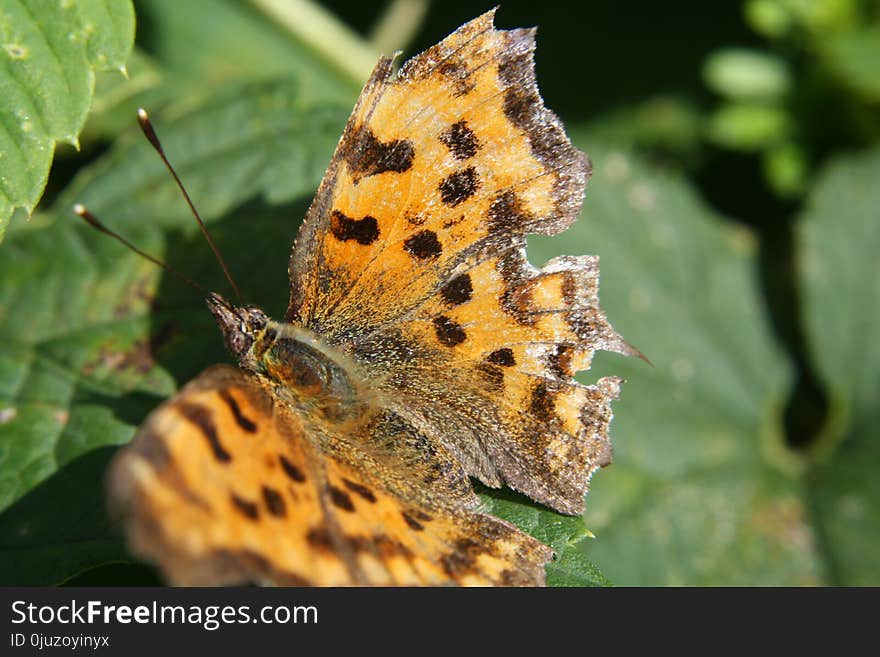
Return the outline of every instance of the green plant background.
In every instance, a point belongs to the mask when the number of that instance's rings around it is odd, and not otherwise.
[[[602,256],[601,301],[615,325],[654,365],[601,353],[583,381],[614,372],[627,378],[612,427],[616,461],[594,478],[584,518],[561,517],[506,491],[480,491],[488,508],[556,547],[560,559],[547,567],[550,585],[880,585],[880,447],[880,257],[880,3],[870,0],[753,0],[725,3],[594,0],[586,4],[504,2],[495,21],[501,28],[538,24],[537,74],[546,103],[563,117],[573,141],[592,156],[595,168],[580,221],[561,238],[530,239],[529,258],[538,264],[562,252]],[[68,209],[80,201],[135,243],[208,286],[223,289],[222,278],[168,175],[133,123],[134,108],[148,106],[166,147],[248,298],[279,316],[287,299],[287,251],[362,83],[379,51],[416,53],[488,7],[470,2],[407,0],[379,3],[236,0],[74,0],[68,3],[10,0],[0,8],[0,473],[0,584],[138,584],[158,581],[152,569],[131,559],[105,513],[101,481],[107,461],[157,403],[207,365],[227,358],[203,301],[148,263],[77,222]]]

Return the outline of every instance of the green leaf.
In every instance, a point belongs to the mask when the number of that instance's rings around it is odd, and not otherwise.
[[[229,359],[200,293],[160,275],[162,271],[68,215],[71,202],[80,200],[134,243],[213,289],[225,289],[220,271],[167,173],[141,136],[132,134],[88,169],[60,196],[55,213],[40,215],[10,231],[0,264],[0,504],[0,581],[23,584],[56,584],[94,566],[126,558],[103,513],[102,469],[114,446],[127,442],[150,409],[206,366]],[[287,300],[286,261],[306,204],[289,205],[292,199],[312,195],[345,123],[346,111],[302,104],[293,81],[283,80],[234,86],[169,119],[157,119],[157,129],[207,220],[215,220],[212,232],[247,297],[278,315]]]
[[[508,489],[493,490],[478,485],[477,489],[484,504],[484,511],[509,521],[555,550],[556,558],[546,566],[547,585],[572,587],[593,586],[608,586],[612,584],[586,556],[581,546],[585,538],[592,536],[581,517],[565,516],[554,512]]]
[[[96,563],[117,563],[129,560],[119,539],[107,517],[102,483],[107,464],[114,450],[109,447],[94,450],[59,470],[56,475],[37,486],[26,496],[0,516],[0,580],[6,585],[56,585],[88,569]]]
[[[827,62],[846,84],[862,96],[875,102],[880,101],[880,24],[846,31],[833,37],[827,44],[825,52]]]
[[[210,88],[234,79],[247,79],[292,76],[300,81],[304,100],[341,101],[350,108],[369,73],[355,78],[332,63],[327,54],[301,42],[247,3],[236,0],[151,0],[139,6],[142,28],[139,39],[145,49],[169,73],[201,88]],[[370,69],[377,58],[360,64],[363,69]],[[323,43],[331,49],[334,41],[328,37]],[[317,32],[313,37],[321,38]]]
[[[792,197],[800,195],[804,190],[809,172],[809,165],[807,156],[802,147],[795,142],[787,142],[774,147],[763,153],[762,163],[765,177],[777,194],[786,197]]]
[[[337,106],[317,105],[304,100],[300,84],[291,78],[233,84],[192,106],[189,101],[181,107],[170,107],[152,120],[166,152],[206,222],[225,213],[243,201],[260,195],[273,204],[288,202],[316,189],[349,112]],[[134,127],[101,162],[82,171],[60,197],[55,206],[64,213],[75,203],[82,203],[109,223],[120,227],[148,216],[163,226],[184,225],[195,228],[191,213],[157,154]]]
[[[803,307],[808,340],[813,361],[830,394],[831,416],[817,455],[817,465],[810,474],[811,498],[826,552],[834,585],[880,585],[880,562],[876,557],[880,528],[880,414],[880,215],[880,150],[839,160],[823,172],[799,228],[800,268],[804,285]]]
[[[708,57],[704,66],[703,75],[707,85],[716,92],[729,98],[740,100],[776,100],[787,94],[791,86],[791,77],[784,60],[765,52],[751,50],[730,48],[715,51]]]
[[[744,6],[745,19],[752,29],[766,37],[775,38],[783,36],[792,26],[793,18],[780,0],[747,0]]]
[[[693,191],[679,179],[647,168],[625,152],[602,149],[595,138],[575,133],[576,141],[592,155],[595,173],[589,188],[582,218],[565,235],[565,252],[601,255],[601,301],[615,327],[653,362],[653,368],[640,361],[600,352],[585,382],[610,373],[626,377],[611,427],[615,463],[593,477],[585,521],[597,537],[581,546],[610,581],[620,585],[725,584],[804,584],[820,582],[820,567],[798,473],[799,461],[784,448],[779,415],[789,387],[789,366],[772,342],[756,287],[754,241],[749,233],[726,224],[698,201]],[[559,254],[561,244],[544,238],[530,240],[530,259],[537,263]]]
[[[724,104],[711,115],[708,127],[708,136],[712,141],[721,146],[742,151],[762,151],[785,141],[792,130],[791,117],[782,106],[742,102]]]
[[[74,0],[68,4],[74,5],[79,13],[81,27],[87,43],[89,59],[97,70],[125,69],[127,58],[133,46],[135,22],[134,10],[131,2],[124,0]],[[61,2],[62,8],[69,3]]]
[[[49,3],[36,0],[8,0],[0,10],[0,157],[3,174],[0,178],[0,240],[15,208],[22,207],[31,212],[39,200],[46,183],[56,141],[65,141],[75,146],[92,100],[95,70],[122,69],[134,39],[134,14],[130,1],[82,0]]]
[[[744,7],[745,18],[752,28],[763,35],[772,39],[779,39],[792,33],[802,32],[814,38],[825,39],[830,35],[847,29],[859,20],[860,10],[866,10],[871,4],[853,0],[748,0]]]
[[[693,104],[682,98],[674,96],[656,96],[639,104],[615,109],[605,113],[592,123],[610,141],[620,144],[671,153],[685,160],[697,151],[704,131],[704,117]]]
[[[123,77],[113,72],[103,72],[96,75],[95,95],[87,122],[81,135],[81,142],[101,140],[112,141],[122,133],[133,126],[137,109],[143,107],[155,113],[179,95],[178,85],[169,79],[158,63],[136,47],[132,52],[126,65],[127,75]]]

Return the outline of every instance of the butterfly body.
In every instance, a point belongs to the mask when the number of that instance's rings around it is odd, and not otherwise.
[[[574,372],[587,368],[596,348],[638,355],[612,328],[598,305],[598,258],[586,256],[561,256],[536,269],[525,257],[525,234],[556,234],[576,220],[590,168],[587,158],[570,144],[558,119],[543,104],[533,78],[534,30],[495,30],[491,10],[405,64],[393,80],[390,58],[381,59],[361,95],[299,233],[290,260],[290,303],[283,322],[273,321],[257,308],[235,307],[214,293],[207,302],[239,367],[213,366],[152,413],[109,470],[110,498],[125,516],[129,543],[136,552],[157,563],[170,582],[183,584],[260,583],[339,585],[387,584],[540,585],[552,550],[509,523],[482,513],[470,477],[496,488],[505,484],[562,513],[580,513],[591,475],[612,457],[607,432],[620,381],[608,376],[589,386],[574,381]]]
[[[261,384],[281,401],[301,413],[314,413],[327,421],[341,421],[360,412],[369,393],[368,389],[358,384],[357,365],[340,351],[325,343],[317,333],[290,323],[271,320],[262,310],[252,307],[236,307],[214,292],[207,298],[208,305],[218,323],[230,352],[238,361],[241,368],[254,375]]]

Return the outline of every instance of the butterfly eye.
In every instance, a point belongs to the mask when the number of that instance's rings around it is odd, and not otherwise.
[[[249,307],[244,309],[243,319],[241,328],[242,332],[254,334],[262,330],[268,324],[268,319],[264,313],[258,308]]]
[[[253,338],[245,331],[245,327],[242,325],[242,331],[229,334],[228,339],[228,346],[231,352],[236,356],[240,356],[246,352],[253,343]]]

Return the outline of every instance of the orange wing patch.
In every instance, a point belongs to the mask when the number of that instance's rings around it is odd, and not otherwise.
[[[413,585],[417,584],[514,585],[543,583],[543,564],[552,556],[549,549],[507,523],[476,512],[470,497],[444,495],[441,486],[434,503],[414,495],[404,501],[378,476],[365,476],[365,469],[351,464],[371,462],[368,472],[383,473],[382,457],[353,449],[346,439],[346,448],[335,450],[321,432],[302,424],[297,415],[278,405],[254,378],[226,365],[209,369],[151,416],[130,447],[122,452],[110,469],[110,492],[116,508],[125,512],[132,551],[160,564],[170,583],[196,585],[247,582],[288,585]],[[401,459],[407,450],[397,434],[383,436],[395,442],[396,458]],[[414,476],[398,466],[390,480],[412,481]],[[375,426],[370,427],[373,443],[383,441]]]
[[[544,108],[533,79],[534,30],[496,31],[492,26],[494,10],[468,23],[439,44],[406,63],[392,82],[390,60],[380,61],[350,119],[325,181],[313,204],[291,260],[292,296],[288,317],[344,341],[353,323],[362,332],[382,325],[425,300],[466,258],[478,258],[526,231],[553,234],[567,227],[577,215],[588,170],[586,157],[570,145],[557,118]],[[369,298],[372,312],[364,312],[363,302]]]

